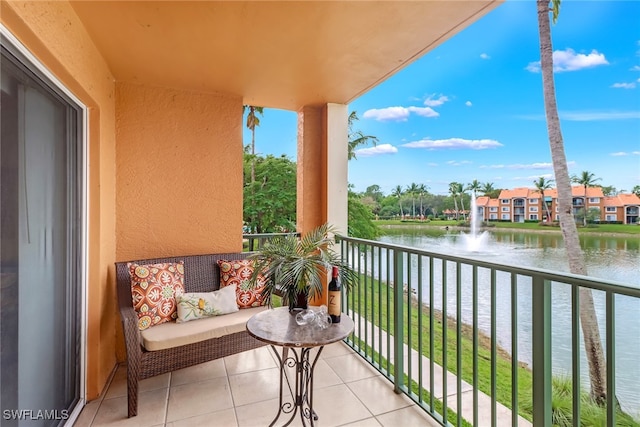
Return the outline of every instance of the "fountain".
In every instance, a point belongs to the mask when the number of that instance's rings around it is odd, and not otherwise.
[[[472,193],[470,213],[470,226],[471,234],[462,234],[464,246],[464,249],[468,252],[481,252],[486,250],[486,245],[488,238],[488,233],[485,231],[479,234],[478,233],[478,229],[482,221],[478,214],[476,197],[475,193]]]

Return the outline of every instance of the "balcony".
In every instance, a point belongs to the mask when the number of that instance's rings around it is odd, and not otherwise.
[[[279,377],[276,359],[268,347],[257,349],[145,380],[141,384],[139,415],[130,419],[126,419],[126,366],[120,366],[113,377],[104,397],[88,404],[75,424],[76,427],[120,426],[124,425],[139,426],[165,425],[170,426],[266,426],[272,421],[278,406],[278,386]],[[411,425],[432,426],[438,425],[427,416],[421,408],[405,396],[393,393],[393,384],[389,381],[344,343],[336,343],[324,348],[315,371],[314,407],[319,416],[321,425],[362,426],[368,425],[385,426]],[[301,420],[297,417],[291,425],[299,427]]]
[[[616,370],[616,352],[631,343],[615,342],[621,332],[630,333],[628,325],[616,324],[616,311],[640,304],[640,289],[593,278],[480,261],[406,247],[341,237],[342,253],[358,270],[363,277],[359,287],[347,296],[345,311],[357,321],[356,330],[350,344],[385,376],[394,382],[396,391],[404,393],[442,425],[445,420],[454,425],[463,425],[463,419],[473,425],[550,425],[558,377],[568,378],[570,398],[566,416],[582,421],[585,391],[590,389],[581,335],[579,305],[587,303],[581,290],[590,289],[597,307],[607,373],[607,391],[606,411],[602,412],[601,423],[610,426],[624,424],[624,414],[616,411],[615,394],[626,394],[618,382],[624,375]],[[568,370],[560,374],[551,363],[560,355],[569,360]],[[622,408],[637,417],[638,409],[629,402],[638,401],[634,397],[621,399]],[[633,364],[640,363],[639,353],[633,353]],[[444,376],[440,372],[448,372],[446,381],[433,381]],[[559,311],[563,311],[566,328],[559,319]]]
[[[470,425],[500,425],[539,426],[551,425],[556,370],[552,370],[552,359],[562,353],[571,361],[568,372],[570,400],[568,416],[581,421],[585,391],[589,388],[579,320],[580,289],[591,289],[601,314],[599,318],[606,363],[608,394],[601,425],[614,426],[624,424],[626,415],[614,409],[619,379],[625,376],[617,370],[615,354],[625,343],[616,343],[616,338],[630,326],[616,323],[616,311],[640,304],[640,289],[587,277],[493,263],[359,239],[338,237],[342,254],[362,276],[359,285],[343,298],[343,311],[356,321],[355,331],[346,341],[326,347],[317,366],[314,403],[323,425]],[[76,426],[143,425],[201,425],[242,426],[267,425],[277,406],[277,364],[272,352],[266,347],[144,381],[139,416],[126,420],[126,383],[124,369],[119,368],[103,398],[88,404]],[[568,327],[560,331],[556,326],[559,301]],[[248,236],[247,247],[257,248],[267,235]],[[627,397],[620,399],[621,408],[637,417],[638,408],[631,408]],[[640,364],[640,352],[635,352],[633,364]],[[523,338],[529,338],[530,346],[523,345]]]

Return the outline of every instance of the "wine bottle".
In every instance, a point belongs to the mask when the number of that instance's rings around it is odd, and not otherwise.
[[[341,314],[341,285],[340,283],[338,267],[333,266],[332,271],[332,278],[329,284],[329,298],[328,311],[332,321],[332,323],[339,323]]]

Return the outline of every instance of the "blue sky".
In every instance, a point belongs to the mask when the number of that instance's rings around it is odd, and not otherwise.
[[[474,180],[493,183],[496,188],[533,187],[532,181],[541,176],[553,179],[539,68],[539,44],[535,0],[508,0],[501,6],[350,104],[349,111],[356,110],[360,119],[356,127],[367,135],[378,136],[378,147],[367,147],[357,152],[357,160],[349,161],[349,181],[358,192],[375,183],[387,194],[398,185],[425,184],[433,194],[448,194],[448,182],[457,181],[466,184]],[[601,179],[600,183],[628,191],[640,183],[640,1],[587,1],[563,0],[558,23],[552,26],[556,93],[570,174],[588,170]],[[286,155],[296,160],[296,116],[294,112],[266,109],[256,133],[256,151],[262,154]],[[245,145],[251,139],[245,130]]]

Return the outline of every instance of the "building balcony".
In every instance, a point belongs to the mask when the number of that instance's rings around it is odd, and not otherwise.
[[[640,289],[600,279],[492,263],[400,246],[339,236],[342,255],[359,272],[362,281],[343,298],[343,312],[355,320],[355,332],[343,342],[326,347],[317,366],[313,401],[322,425],[445,425],[444,419],[451,425],[551,425],[554,376],[551,359],[561,355],[570,362],[564,375],[570,380],[570,401],[577,402],[589,389],[579,320],[580,289],[591,289],[597,306],[602,308],[599,318],[607,370],[607,389],[623,393],[616,383],[621,376],[614,356],[626,343],[616,343],[616,337],[628,332],[629,325],[615,323],[617,309],[640,303]],[[135,425],[209,425],[240,426],[267,425],[277,409],[278,364],[269,348],[265,347],[146,380],[142,389],[139,416],[126,420],[126,379],[122,366],[115,374],[104,397],[87,405],[76,425],[96,427],[128,423]],[[606,426],[620,425],[625,415],[612,409],[618,407],[614,393],[608,395],[601,419]],[[558,302],[563,304],[567,325],[559,332],[554,326]],[[567,409],[574,419],[582,419],[582,404]],[[626,397],[619,402],[631,415],[637,412]]]
[[[127,420],[126,367],[122,365],[118,367],[103,397],[87,404],[74,427],[141,426],[219,426],[223,427],[242,426],[268,426],[277,411],[279,373],[277,361],[269,347],[263,347],[232,356],[151,378],[142,381],[138,415]],[[336,343],[324,348],[315,370],[313,404],[321,425],[360,426],[437,425],[419,406],[404,395],[394,393],[393,384],[344,343]],[[299,415],[291,425],[301,426]]]

